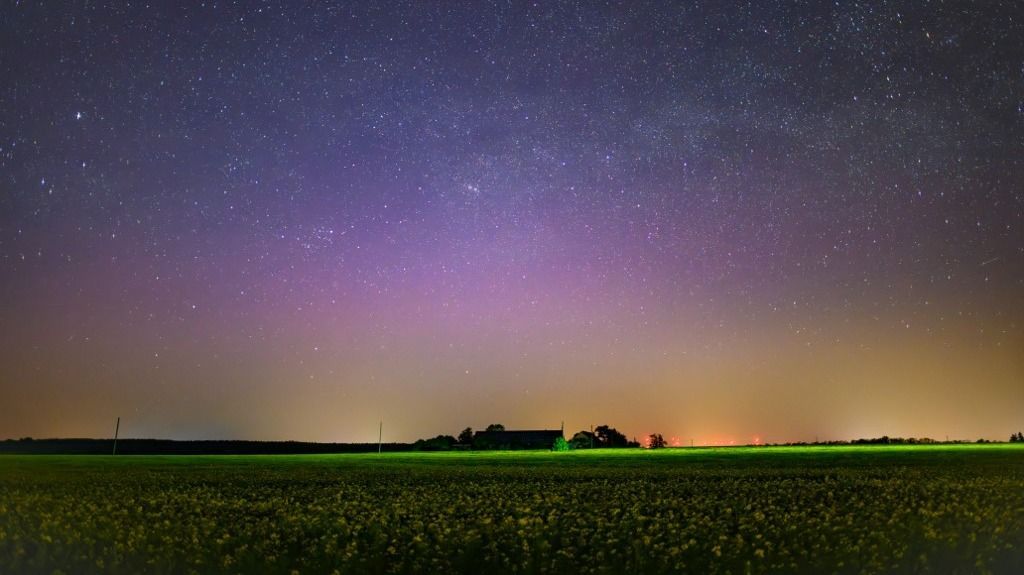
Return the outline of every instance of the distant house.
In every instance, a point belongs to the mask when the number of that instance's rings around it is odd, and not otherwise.
[[[557,438],[564,438],[562,430],[504,430],[500,431],[478,431],[473,434],[473,448],[478,449],[551,449]]]

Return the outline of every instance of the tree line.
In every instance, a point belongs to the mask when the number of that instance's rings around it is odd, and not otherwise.
[[[423,451],[478,450],[509,448],[516,449],[516,445],[496,444],[488,438],[487,434],[507,431],[503,424],[495,423],[487,426],[484,430],[484,434],[477,433],[470,427],[465,428],[456,436],[442,434],[432,438],[416,440],[413,444],[413,449]],[[631,440],[615,428],[608,425],[601,425],[589,430],[577,431],[568,441],[563,437],[555,438],[550,448],[555,451],[564,451],[580,449],[605,448],[633,448],[642,446],[635,438]],[[665,442],[660,434],[653,434],[648,440],[648,447],[665,447]]]

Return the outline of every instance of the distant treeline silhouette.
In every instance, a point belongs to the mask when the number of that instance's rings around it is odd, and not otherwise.
[[[216,454],[252,455],[259,454],[317,454],[378,452],[378,443],[326,443],[286,441],[210,440],[128,439],[117,440],[117,455],[153,455],[174,454],[183,455]],[[0,453],[21,454],[112,454],[114,439],[67,438],[37,439],[23,438],[18,440],[0,441]],[[380,449],[387,452],[408,451],[412,449],[412,444],[402,443],[382,443]]]
[[[936,444],[958,444],[981,443],[999,443],[999,442],[986,439],[969,440],[965,439],[944,440],[937,440],[925,437],[921,438],[908,437],[910,438],[882,436],[877,438],[862,438],[851,440],[836,440],[813,442],[799,442],[765,443],[760,446],[834,446],[857,445],[913,445]],[[1011,438],[1011,442],[1015,441]]]
[[[502,423],[489,424],[484,431],[475,431],[469,427],[462,430],[458,436],[442,435],[427,439],[420,439],[412,444],[412,449],[416,451],[487,450],[521,450],[542,449],[558,451],[566,451],[573,449],[639,447],[640,443],[627,437],[608,425],[597,426],[593,431],[578,431],[570,440],[566,441],[563,429],[539,430],[508,430]]]
[[[883,436],[876,438],[862,438],[850,441],[850,443],[855,445],[868,444],[879,444],[883,445],[894,444],[931,444],[940,442],[928,437],[920,438],[908,438]]]

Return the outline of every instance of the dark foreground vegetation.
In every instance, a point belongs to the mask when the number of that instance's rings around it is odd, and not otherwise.
[[[0,456],[0,573],[446,573],[759,573],[763,572],[848,573],[1024,573],[1024,445],[996,445],[621,450],[601,449],[570,452],[489,452],[284,456],[146,456],[126,457]]]

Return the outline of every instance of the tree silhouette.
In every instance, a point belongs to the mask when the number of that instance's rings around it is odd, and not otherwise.
[[[625,447],[629,446],[629,442],[626,436],[619,432],[614,428],[607,425],[603,425],[596,427],[594,433],[596,441],[596,446],[603,447]]]
[[[468,427],[458,434],[458,443],[463,444],[471,444],[473,439],[473,432],[472,428]]]
[[[454,437],[445,435],[440,435],[429,439],[418,439],[412,446],[412,450],[423,451],[446,451],[451,449],[456,440]]]
[[[657,433],[652,433],[648,439],[648,448],[653,449],[666,448],[666,443],[662,435]]]
[[[485,431],[488,432],[501,432],[505,431],[505,425],[498,423],[488,425]]]

